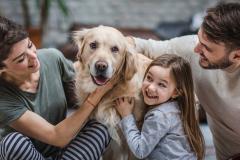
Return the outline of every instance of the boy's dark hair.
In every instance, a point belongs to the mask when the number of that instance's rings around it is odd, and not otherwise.
[[[0,70],[3,66],[4,67],[3,61],[9,56],[12,46],[16,43],[28,37],[28,34],[21,25],[16,24],[15,22],[9,20],[9,19],[0,16]]]
[[[206,16],[204,18],[202,25],[202,29],[210,41],[212,41],[216,43],[220,43],[220,42],[224,43],[227,49],[230,50],[239,49],[240,47],[240,3],[228,3],[220,2],[214,7],[208,9],[207,12]]]

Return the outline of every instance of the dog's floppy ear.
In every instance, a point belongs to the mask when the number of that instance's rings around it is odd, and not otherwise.
[[[82,54],[85,43],[84,38],[85,34],[90,30],[88,29],[82,29],[84,30],[74,31],[72,32],[72,36],[71,36],[73,41],[78,47],[77,59],[81,62],[82,62],[81,56]]]
[[[131,45],[127,45],[126,52],[125,60],[124,69],[124,79],[126,80],[130,80],[136,72],[137,70],[134,58],[134,55],[132,55],[137,53],[134,53],[134,50],[132,45],[130,44]]]

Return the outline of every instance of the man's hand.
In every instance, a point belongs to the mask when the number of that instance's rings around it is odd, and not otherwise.
[[[134,98],[132,97],[120,97],[122,98],[117,98],[119,99],[115,100],[115,107],[117,111],[118,111],[122,118],[127,116],[131,114],[133,112],[134,104]]]

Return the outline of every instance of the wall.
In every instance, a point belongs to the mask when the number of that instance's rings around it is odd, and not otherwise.
[[[154,29],[159,22],[167,21],[188,20],[194,13],[200,12],[204,10],[209,6],[215,4],[219,0],[67,0],[67,5],[70,10],[70,14],[69,17],[64,17],[58,9],[56,4],[54,2],[50,12],[49,24],[48,27],[47,32],[44,37],[44,46],[56,46],[57,44],[65,42],[68,36],[68,29],[70,25],[74,22],[79,22],[85,24],[92,24],[94,25],[99,24],[122,27]],[[22,15],[21,17],[22,11],[20,5],[20,0],[0,0],[0,14],[12,19],[22,24],[23,22]],[[38,13],[34,4],[35,0],[29,1],[31,8],[31,13],[33,16],[32,20],[33,20],[35,25],[37,25],[39,20]]]

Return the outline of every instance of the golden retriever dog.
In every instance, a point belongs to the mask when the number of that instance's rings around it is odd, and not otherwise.
[[[76,73],[76,91],[78,98],[80,104],[87,98],[88,94],[94,91],[99,86],[106,84],[113,76],[117,76],[119,79],[117,85],[104,96],[93,113],[92,117],[106,125],[113,140],[110,145],[108,150],[102,159],[109,159],[113,160],[122,159],[129,159],[129,151],[126,143],[118,128],[118,124],[121,119],[114,106],[114,100],[120,97],[135,97],[135,105],[133,113],[135,116],[137,122],[143,120],[144,108],[144,104],[142,98],[140,98],[141,87],[144,74],[147,67],[151,61],[150,59],[140,54],[134,53],[134,46],[127,37],[123,36],[123,34],[114,28],[105,26],[101,26],[93,28],[73,32],[73,40],[78,46],[79,50],[77,56],[78,60],[75,65]]]

